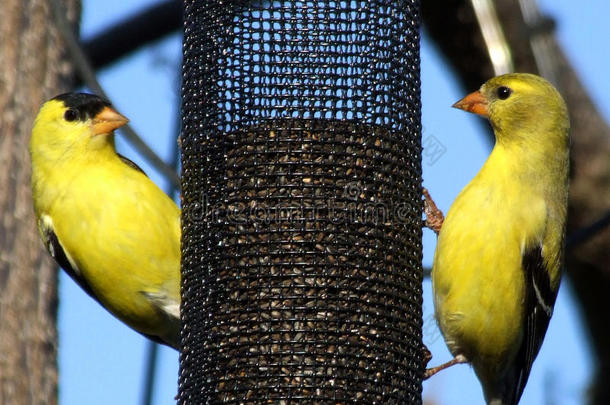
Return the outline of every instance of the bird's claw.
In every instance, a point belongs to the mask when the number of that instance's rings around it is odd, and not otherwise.
[[[457,364],[467,363],[468,362],[467,358],[463,355],[459,354],[450,361],[435,367],[426,369],[423,379],[425,380],[436,374],[436,373]]]
[[[423,188],[424,202],[424,212],[426,216],[425,225],[432,230],[438,235],[444,221],[444,215],[437,207],[426,188]]]

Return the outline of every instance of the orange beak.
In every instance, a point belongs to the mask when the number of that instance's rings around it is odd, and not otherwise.
[[[94,135],[109,134],[116,129],[124,125],[128,122],[127,118],[110,107],[105,107],[93,118],[93,131]]]
[[[483,95],[480,91],[475,91],[452,105],[452,107],[460,109],[480,115],[488,117],[488,101]]]

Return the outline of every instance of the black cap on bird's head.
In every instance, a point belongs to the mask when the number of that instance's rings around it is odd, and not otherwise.
[[[116,111],[112,106],[110,102],[103,98],[96,95],[84,93],[64,93],[53,98],[53,100],[61,101],[67,109],[64,114],[65,121],[83,121],[92,120],[93,124],[93,129],[95,134],[107,134],[122,126],[128,122],[127,118]]]
[[[92,119],[106,107],[111,107],[111,103],[103,98],[96,95],[84,93],[64,93],[53,98],[53,100],[62,101],[65,106],[76,113],[78,114],[73,120],[85,121],[88,119]]]

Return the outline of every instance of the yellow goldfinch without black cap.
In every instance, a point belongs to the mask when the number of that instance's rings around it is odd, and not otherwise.
[[[86,292],[113,314],[134,329],[156,341],[178,348],[180,324],[179,316],[180,292],[180,209],[136,165],[115,151],[113,131],[126,123],[127,119],[111,107],[110,103],[97,96],[86,94],[63,94],[52,99],[43,105],[34,124],[30,145],[33,197],[40,235],[50,254]]]
[[[561,95],[545,79],[529,74],[509,74],[492,78],[476,91],[453,106],[487,117],[495,131],[496,145],[481,170],[457,197],[441,227],[433,265],[432,276],[436,317],[448,347],[455,358],[451,363],[466,362],[471,363],[482,385],[487,403],[497,405],[513,405],[518,403],[527,381],[533,362],[539,351],[551,317],[560,281],[568,195],[569,125],[567,109]]]

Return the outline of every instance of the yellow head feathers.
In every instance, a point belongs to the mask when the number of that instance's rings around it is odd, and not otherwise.
[[[67,93],[55,97],[43,105],[35,121],[30,142],[30,151],[43,153],[50,162],[65,158],[65,153],[84,153],[88,148],[97,149],[109,144],[113,145],[112,132],[129,121],[126,118],[111,107],[109,102],[97,96],[83,93]],[[110,135],[108,136],[98,137],[94,135]]]
[[[568,142],[569,121],[566,106],[559,92],[546,80],[536,75],[521,73],[498,76],[493,78],[484,83],[479,90],[470,94],[453,105],[454,107],[488,117],[493,127],[498,141],[502,142],[512,138],[518,138],[525,143],[531,140],[538,143],[540,139],[533,138],[538,133],[558,136],[551,141],[560,142]],[[530,128],[538,129],[536,133],[531,133]]]

